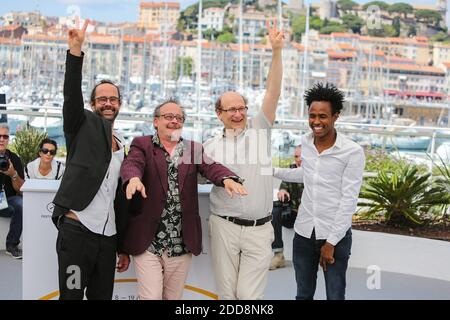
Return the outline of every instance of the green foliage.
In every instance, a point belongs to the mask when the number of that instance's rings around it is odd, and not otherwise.
[[[304,15],[291,15],[291,20],[293,36],[295,42],[300,42],[301,38],[301,35],[305,32],[306,28],[306,16]],[[320,30],[324,25],[324,21],[320,19],[320,17],[315,16],[311,16],[310,19],[310,28],[316,30]]]
[[[370,36],[377,37],[394,37],[396,33],[396,31],[394,27],[390,25],[385,25],[381,26],[384,28],[380,29],[368,29],[368,33]]]
[[[450,41],[450,37],[447,33],[441,32],[439,32],[431,37],[430,40],[433,42],[446,42]]]
[[[181,76],[190,76],[192,75],[193,65],[193,59],[190,57],[177,57],[176,61],[175,70],[175,78],[177,79]]]
[[[392,26],[395,32],[394,37],[398,37],[400,36],[401,26],[400,17],[396,16],[398,17],[395,17],[392,23]]]
[[[420,173],[417,166],[407,165],[400,169],[397,169],[391,172],[383,170],[378,174],[376,178],[369,179],[364,183],[359,197],[364,200],[357,204],[362,208],[364,215],[384,215],[386,223],[390,225],[415,227],[424,223],[425,215],[433,212],[432,210],[438,207],[443,211],[450,203],[450,198],[448,192],[442,184],[438,183],[432,183],[430,177],[431,173]]]
[[[272,163],[274,167],[285,168],[289,168],[289,167],[294,161],[295,160],[291,157],[286,157],[274,156],[272,159]]]
[[[236,43],[237,41],[235,36],[234,35],[234,34],[227,32],[226,32],[217,37],[217,41],[220,43]]]
[[[429,24],[435,24],[437,27],[442,19],[442,17],[441,13],[435,10],[425,9],[420,9],[415,11],[415,16],[418,22],[421,22]]]
[[[217,38],[220,34],[220,32],[214,29],[208,29],[201,32],[203,33],[203,37],[204,39],[208,39],[212,40]]]
[[[363,5],[362,9],[365,10],[367,10],[368,7],[374,5],[374,6],[378,6],[381,10],[386,11],[391,6],[387,3],[382,1],[372,1]]]
[[[196,3],[189,6],[184,10],[180,12],[180,16],[177,25],[177,31],[191,30],[189,31],[193,32],[193,27],[197,25],[197,19],[199,8],[199,2]],[[224,8],[226,4],[230,2],[236,4],[234,3],[238,3],[238,0],[204,0],[202,5],[203,9],[205,9],[213,7],[217,7]],[[185,28],[183,29],[181,30],[181,28]]]
[[[388,9],[388,11],[390,14],[395,13],[399,14],[403,14],[406,19],[407,15],[413,12],[414,11],[413,7],[409,4],[400,2],[401,3],[396,3],[391,5]]]
[[[21,159],[24,166],[36,158],[39,150],[39,145],[43,139],[47,138],[48,136],[47,132],[40,131],[34,128],[28,126],[24,129],[16,132],[14,143],[12,143],[10,149],[14,152],[18,154]]]
[[[331,23],[321,28],[319,32],[321,33],[319,34],[330,34],[334,32],[347,32],[347,28],[344,26],[340,24],[333,22],[331,22]]]
[[[366,162],[365,171],[372,172],[376,172],[383,171],[392,172],[397,171],[410,164],[407,160],[395,158],[381,149],[377,148],[375,149],[369,149],[366,153]]]
[[[417,35],[417,30],[415,26],[414,25],[410,25],[408,31],[407,35],[408,37],[412,37]]]
[[[435,170],[435,174],[436,173],[440,176],[438,180],[438,182],[442,184],[446,189],[449,194],[450,194],[450,164],[445,162],[443,158],[439,156],[439,164],[434,161],[435,167],[434,165]]]
[[[354,6],[355,7],[359,5],[355,2],[351,0],[338,0],[337,3],[338,6],[341,10],[346,11],[353,10]]]
[[[343,25],[350,29],[355,33],[361,34],[361,28],[364,26],[365,22],[363,19],[355,15],[351,14],[346,14],[340,19],[342,19]]]

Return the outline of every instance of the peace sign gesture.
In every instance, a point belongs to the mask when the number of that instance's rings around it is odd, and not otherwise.
[[[85,20],[84,24],[81,30],[79,29],[73,29],[69,30],[68,35],[68,43],[70,51],[70,53],[76,56],[81,56],[81,50],[83,43],[85,39],[85,34],[88,26],[90,22],[89,20]]]
[[[266,20],[266,27],[268,31],[268,37],[273,51],[282,49],[284,44],[284,33],[282,30],[278,30],[277,23],[277,19],[273,19],[273,25],[271,28],[270,21],[271,20]]]

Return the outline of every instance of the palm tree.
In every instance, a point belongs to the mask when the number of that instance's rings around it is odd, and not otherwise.
[[[367,200],[357,205],[368,208],[364,213],[369,215],[378,214],[384,215],[387,225],[400,225],[414,227],[424,223],[423,215],[430,212],[431,209],[437,207],[444,209],[450,204],[450,199],[449,194],[445,187],[442,183],[438,183],[432,184],[430,180],[431,173],[420,173],[417,167],[408,164],[406,167],[390,172],[382,170],[376,178],[367,181],[360,192],[360,198]]]

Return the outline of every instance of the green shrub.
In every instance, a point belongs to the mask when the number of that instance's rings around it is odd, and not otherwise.
[[[36,158],[39,150],[39,145],[43,139],[48,137],[47,133],[28,126],[24,129],[16,132],[15,138],[13,143],[11,144],[10,149],[14,152],[18,154],[21,159],[24,166]]]
[[[368,179],[364,184],[361,190],[360,199],[366,200],[358,203],[364,215],[371,217],[383,215],[386,222],[388,225],[417,226],[423,224],[426,214],[431,214],[438,206],[442,213],[450,203],[450,198],[448,192],[443,184],[439,183],[433,183],[430,178],[431,173],[420,173],[418,166],[407,165],[402,168],[393,169],[392,171],[385,169],[380,172],[376,178]]]

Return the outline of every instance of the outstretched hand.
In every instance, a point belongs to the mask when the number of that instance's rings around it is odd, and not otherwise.
[[[226,179],[222,182],[224,183],[224,187],[226,191],[231,198],[233,198],[233,194],[235,194],[235,193],[241,196],[249,195],[248,194],[246,190],[242,185],[242,184],[236,182],[231,179]]]
[[[73,29],[69,30],[68,35],[68,43],[70,51],[70,53],[76,56],[81,56],[81,51],[83,43],[84,43],[86,31],[88,26],[90,22],[89,20],[85,20],[84,24],[82,28],[83,29]]]
[[[141,181],[140,178],[136,177],[132,177],[134,178],[131,178],[126,188],[126,197],[128,200],[132,199],[133,195],[137,192],[140,192],[142,197],[145,198],[147,198],[145,187]]]
[[[266,27],[268,31],[268,37],[273,51],[282,49],[284,45],[284,38],[285,38],[283,30],[278,30],[277,23],[277,19],[274,19],[271,27],[271,20],[266,20]]]

